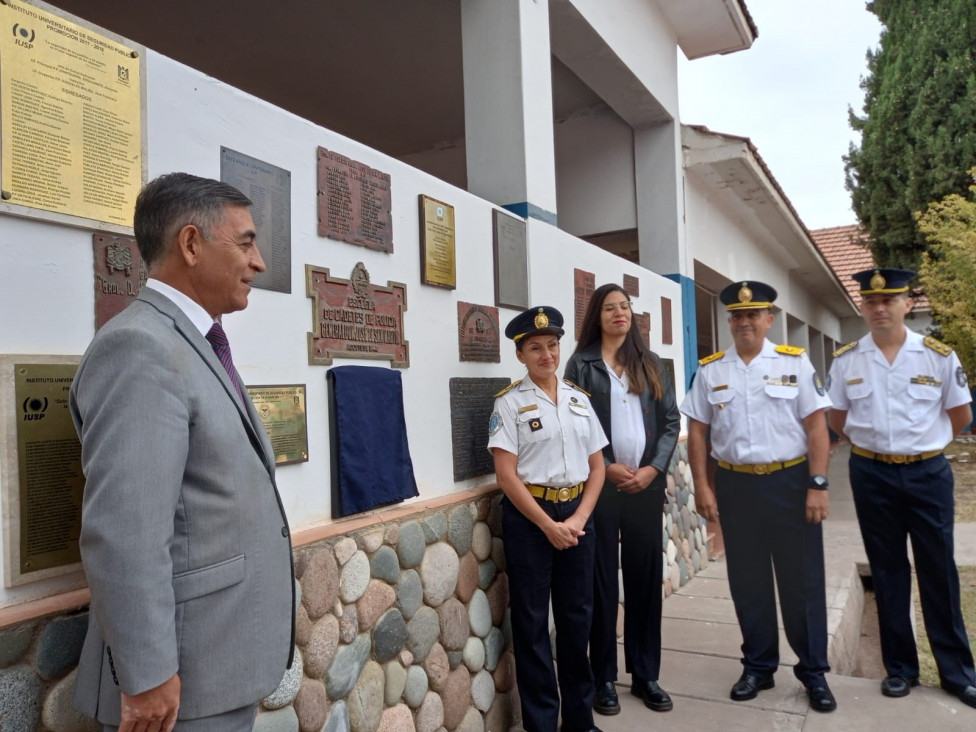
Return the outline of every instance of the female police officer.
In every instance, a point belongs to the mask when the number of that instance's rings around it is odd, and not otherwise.
[[[562,731],[571,732],[595,730],[591,708],[595,689],[586,651],[592,612],[594,537],[591,515],[605,479],[602,449],[608,442],[584,391],[558,378],[563,317],[554,307],[531,308],[512,319],[505,334],[515,342],[517,359],[527,367],[527,377],[510,385],[497,395],[490,421],[488,447],[493,453],[497,482],[505,494],[502,513],[516,668],[525,732],[556,732],[562,693]],[[559,684],[554,673],[548,626],[550,593],[555,623]]]

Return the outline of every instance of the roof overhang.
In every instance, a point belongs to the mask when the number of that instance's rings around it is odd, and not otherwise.
[[[752,228],[763,234],[756,239],[766,247],[776,247],[782,250],[781,258],[790,271],[791,278],[804,283],[804,288],[840,318],[858,314],[857,308],[846,289],[821,253],[787,197],[748,138],[712,132],[705,127],[682,125],[682,140],[685,170],[698,176],[721,196],[724,203]]]
[[[745,5],[745,0],[658,0],[658,4],[674,30],[679,45],[686,57],[690,60],[712,55],[725,54],[750,48],[758,35],[758,31]]]

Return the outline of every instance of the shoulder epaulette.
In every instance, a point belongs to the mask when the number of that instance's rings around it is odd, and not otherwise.
[[[855,341],[845,345],[839,349],[833,352],[833,357],[836,358],[854,349],[858,346],[859,341]]]
[[[724,356],[725,351],[719,351],[703,358],[699,360],[699,365],[703,366],[720,359]]]
[[[953,349],[952,347],[930,336],[926,336],[923,340],[923,344],[943,356],[947,356],[952,353]]]
[[[521,380],[517,380],[502,389],[494,395],[494,398],[497,398],[503,395],[513,388],[517,386],[521,383]]]
[[[785,345],[778,345],[774,350],[778,353],[794,356],[800,356],[805,352],[805,348],[797,346]]]
[[[576,389],[580,391],[588,397],[592,396],[590,393],[575,383],[568,379],[564,378],[563,381]]]

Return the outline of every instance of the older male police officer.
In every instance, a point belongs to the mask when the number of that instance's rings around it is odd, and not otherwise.
[[[679,410],[689,417],[688,453],[696,488],[696,505],[707,520],[720,519],[726,545],[730,588],[743,638],[743,673],[730,692],[734,701],[753,699],[761,690],[772,688],[779,657],[773,570],[778,588],[786,637],[799,660],[793,672],[806,688],[811,708],[824,713],[837,707],[824,675],[828,671],[824,566],[821,522],[828,514],[826,470],[829,446],[824,410],[831,403],[803,348],[775,345],[764,338],[773,321],[772,307],[777,291],[762,282],[750,281],[732,284],[719,295],[727,309],[735,348],[701,359],[699,373]],[[712,455],[718,462],[714,495],[706,476],[706,433],[711,428]]]
[[[911,570],[906,551],[906,536],[911,538],[925,623],[943,687],[969,706],[976,707],[974,663],[961,613],[959,579],[953,556],[953,474],[942,450],[972,418],[966,375],[951,347],[907,329],[904,322],[914,303],[908,292],[913,271],[878,268],[852,275],[861,287],[861,311],[870,333],[837,351],[828,382],[833,407],[828,418],[833,431],[846,434],[852,444],[849,471],[860,528],[871,567],[879,614],[882,655],[887,675],[881,686],[883,695],[903,697],[918,683],[919,665],[910,613]]]

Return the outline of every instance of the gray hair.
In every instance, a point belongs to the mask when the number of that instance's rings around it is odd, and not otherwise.
[[[179,172],[162,175],[149,182],[141,191],[136,202],[133,225],[139,251],[148,268],[168,255],[177,232],[187,225],[193,225],[198,228],[205,239],[209,240],[223,219],[225,206],[249,207],[253,202],[239,190],[223,182]]]

